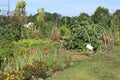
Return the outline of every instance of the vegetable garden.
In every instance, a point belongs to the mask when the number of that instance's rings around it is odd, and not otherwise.
[[[26,16],[25,10],[26,4],[26,2],[22,0],[22,1],[17,3],[15,11],[14,11],[13,15],[9,16],[0,15],[4,17],[5,18],[0,18],[0,19],[5,21],[4,22],[4,24],[0,24],[0,80],[34,80],[45,79],[50,76],[57,71],[61,71],[70,67],[74,65],[74,62],[71,57],[71,54],[79,53],[79,55],[91,55],[95,54],[99,51],[103,51],[107,53],[110,53],[119,40],[120,38],[120,17],[119,19],[120,13],[120,9],[115,12],[111,16],[108,9],[103,7],[98,7],[95,12],[92,16],[90,16],[86,13],[82,13],[78,16],[74,17],[62,16],[60,14],[56,13],[49,13],[44,11],[44,8],[40,8],[37,13],[33,16]],[[8,23],[5,22],[8,17],[10,17],[10,19]],[[88,44],[90,47],[91,45],[92,49],[86,48]],[[27,24],[30,23],[29,25]]]

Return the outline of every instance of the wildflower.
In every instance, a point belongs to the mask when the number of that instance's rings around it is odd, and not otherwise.
[[[31,66],[34,64],[30,63]]]
[[[8,59],[5,57],[4,60],[5,61]]]
[[[16,76],[16,80],[17,79],[20,77]]]
[[[49,49],[47,47],[43,47],[42,50],[44,52],[45,52]]]
[[[9,73],[7,72],[3,72],[3,75],[9,76]]]
[[[23,54],[23,52],[21,50],[20,53],[21,57]]]
[[[13,79],[14,79],[14,75],[11,75],[10,78]]]
[[[31,48],[30,53],[32,56],[35,52],[35,50],[33,49],[32,50]]]
[[[34,76],[31,77],[34,78]]]

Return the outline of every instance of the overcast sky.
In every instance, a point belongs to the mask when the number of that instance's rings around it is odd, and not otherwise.
[[[38,8],[44,8],[45,10],[45,11],[53,13],[56,12],[61,14],[65,16],[78,16],[81,12],[85,12],[89,14],[89,15],[93,14],[97,7],[99,6],[103,6],[109,9],[111,13],[115,11],[116,9],[120,9],[120,0],[26,0],[27,4],[26,9],[28,15],[30,14],[34,14],[36,13]],[[17,1],[21,1],[19,0],[10,0],[10,10],[14,10],[14,9],[16,5]],[[8,0],[0,0],[0,5],[7,5]]]

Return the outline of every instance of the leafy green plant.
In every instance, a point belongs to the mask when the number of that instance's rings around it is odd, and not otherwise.
[[[117,44],[117,43],[120,39],[120,31],[119,26],[120,24],[119,19],[117,15],[113,15],[111,21],[111,25],[110,29],[111,29],[113,36],[114,34],[115,44]]]
[[[110,44],[110,46],[108,47],[112,46],[111,44],[113,44],[109,42],[108,39],[109,36],[113,36],[108,34],[111,34],[111,31],[107,28],[100,25],[90,24],[92,25],[87,24],[87,22],[83,21],[85,22],[81,22],[83,26],[79,25],[75,25],[71,26],[71,34],[70,38],[66,38],[64,44],[66,48],[67,46],[67,49],[75,50],[80,51],[85,51],[87,50],[86,47],[87,44],[91,44],[93,46],[93,50],[96,51],[101,48],[101,44],[105,44],[106,45]],[[103,41],[100,37],[100,35],[103,35]],[[103,42],[103,43],[101,42],[102,40]]]
[[[61,36],[70,36],[70,30],[64,25],[62,25],[60,32],[61,30]]]
[[[11,42],[15,40],[15,32],[13,31],[14,29],[13,24],[8,25],[0,26],[0,57],[2,62],[4,58],[7,57],[11,57],[13,54],[13,49],[12,46],[14,46],[10,43],[13,43]],[[1,63],[1,62],[0,61],[0,63]]]
[[[15,50],[14,54],[20,55],[21,54],[30,54],[33,52],[31,51],[46,53],[46,54],[49,53],[54,53],[55,49],[56,51],[58,47],[59,48],[59,46],[57,46],[57,44],[53,42],[49,41],[37,40],[33,39],[29,39],[25,40],[26,39],[22,40],[21,40],[17,42],[14,42]]]

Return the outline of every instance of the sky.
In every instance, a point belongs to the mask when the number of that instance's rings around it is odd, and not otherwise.
[[[77,16],[81,13],[84,12],[90,14],[88,15],[92,15],[95,11],[98,6],[102,6],[109,9],[110,13],[113,13],[115,10],[120,9],[120,0],[26,0],[27,4],[26,7],[27,15],[33,14],[37,13],[37,9],[40,8],[44,8],[46,12],[50,12],[52,13],[56,12],[63,15],[64,16]],[[17,1],[21,1],[19,0],[10,0],[10,9],[12,12],[15,8]],[[7,5],[8,1],[9,0],[0,0],[0,5],[6,5]],[[4,9],[6,9],[5,7]],[[0,7],[1,9],[1,6]]]

